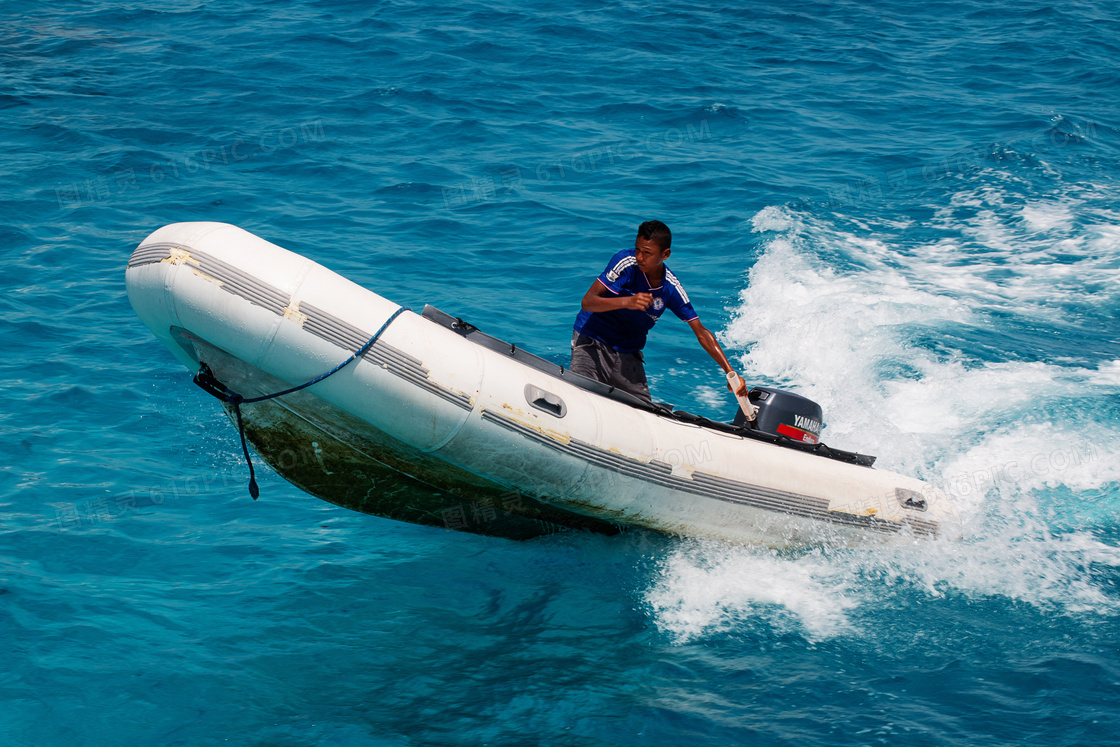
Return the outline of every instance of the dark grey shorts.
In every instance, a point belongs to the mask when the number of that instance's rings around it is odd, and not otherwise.
[[[615,387],[650,402],[651,398],[644,369],[642,352],[621,353],[592,338],[575,332],[571,341],[572,352],[569,370]]]

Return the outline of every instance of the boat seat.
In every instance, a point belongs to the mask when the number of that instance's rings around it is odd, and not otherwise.
[[[473,342],[494,351],[509,356],[522,363],[547,374],[564,380],[575,386],[644,410],[666,414],[671,412],[671,408],[649,402],[609,385],[573,372],[560,365],[553,363],[514,345],[482,332],[474,325],[460,318],[452,316],[430,305],[425,305],[421,316],[454,331]]]

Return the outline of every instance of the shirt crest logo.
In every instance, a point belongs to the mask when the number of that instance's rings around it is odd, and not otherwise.
[[[664,307],[664,300],[660,297],[654,297],[652,304],[654,310],[661,311]]]

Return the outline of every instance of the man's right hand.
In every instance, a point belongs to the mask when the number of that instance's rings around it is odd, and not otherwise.
[[[623,309],[630,309],[645,311],[653,304],[653,296],[648,293],[640,293],[630,296],[622,296],[612,295],[607,298],[606,294],[612,293],[598,278],[583,296],[580,310],[599,313]]]
[[[626,304],[622,307],[641,311],[645,311],[653,303],[653,298],[651,294],[647,293],[639,293],[625,298]]]
[[[727,372],[727,385],[729,390],[737,397],[748,397],[748,389],[745,380],[733,371]]]

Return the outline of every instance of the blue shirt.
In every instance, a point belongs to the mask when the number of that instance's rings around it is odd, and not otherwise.
[[[645,311],[621,309],[604,312],[581,311],[577,317],[574,326],[575,331],[597,340],[622,353],[632,353],[641,350],[645,345],[648,332],[668,307],[677,317],[686,322],[698,318],[681,283],[667,266],[663,266],[664,274],[661,285],[651,288],[645,274],[638,268],[634,249],[628,249],[614,255],[598,279],[607,289],[609,293],[619,297],[648,293],[653,296],[653,302]]]

